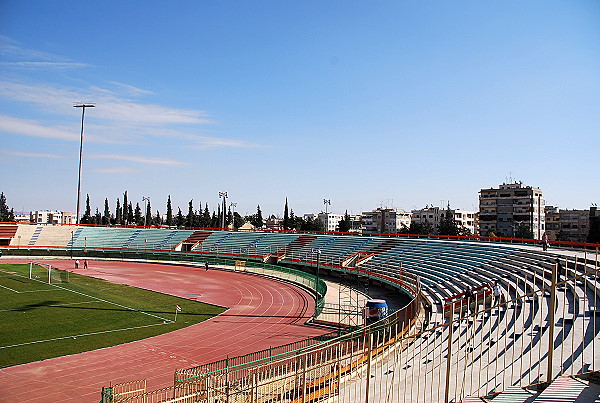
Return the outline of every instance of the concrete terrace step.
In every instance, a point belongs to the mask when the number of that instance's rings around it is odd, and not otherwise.
[[[537,394],[528,390],[513,386],[508,388],[493,399],[492,400],[493,403],[530,403],[535,401]]]
[[[557,403],[561,402],[578,403],[593,403],[600,402],[600,385],[592,384],[587,381],[578,378],[566,377],[559,377],[550,384],[533,402],[538,403]]]

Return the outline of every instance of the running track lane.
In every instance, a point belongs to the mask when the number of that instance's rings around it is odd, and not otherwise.
[[[139,379],[147,378],[149,391],[172,385],[174,371],[179,368],[186,368],[283,344],[326,333],[323,329],[305,325],[314,310],[314,300],[307,292],[290,284],[257,276],[218,270],[181,266],[109,261],[89,261],[89,270],[73,270],[82,274],[182,297],[186,294],[201,294],[194,300],[228,307],[227,312],[198,324],[169,333],[125,344],[83,353],[0,369],[0,403],[65,401],[72,402],[99,402],[101,386]],[[73,262],[68,260],[53,260],[52,266],[72,270]],[[9,263],[8,259],[2,259],[0,263]]]

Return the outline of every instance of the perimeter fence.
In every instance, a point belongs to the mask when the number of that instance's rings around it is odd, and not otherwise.
[[[343,335],[308,346],[243,362],[227,361],[176,371],[173,386],[135,396],[112,394],[110,402],[131,403],[195,402],[210,403],[258,403],[277,402],[296,403],[319,402],[461,402],[468,396],[491,397],[512,386],[535,388],[546,385],[558,376],[590,374],[600,369],[598,316],[587,309],[598,304],[598,264],[580,263],[567,269],[568,279],[557,282],[557,270],[514,280],[503,299],[491,300],[483,296],[467,303],[463,300],[452,301],[449,306],[452,313],[446,323],[426,328],[420,327],[415,320],[416,298],[409,306],[386,319]]]

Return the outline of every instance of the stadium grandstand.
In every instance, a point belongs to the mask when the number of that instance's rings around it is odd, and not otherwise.
[[[324,294],[319,288],[319,276],[341,277],[353,276],[404,295],[411,302],[374,323],[340,327],[329,337],[271,349],[176,371],[173,385],[159,390],[147,390],[143,379],[109,386],[98,392],[104,402],[368,402],[549,402],[561,395],[561,402],[598,401],[598,372],[600,368],[600,318],[597,309],[600,299],[599,244],[552,242],[549,251],[543,251],[538,241],[471,237],[412,237],[405,235],[243,231],[210,229],[73,226],[22,224],[0,226],[0,249],[4,256],[66,256],[182,262],[218,262],[225,266],[257,270],[264,265],[295,268],[318,277],[313,289],[319,312]],[[502,286],[500,295],[492,287],[496,281]]]

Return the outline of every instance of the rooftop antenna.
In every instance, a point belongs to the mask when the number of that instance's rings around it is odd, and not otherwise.
[[[80,209],[80,193],[81,185],[82,163],[82,152],[84,133],[84,122],[85,108],[91,107],[95,107],[95,104],[90,102],[79,102],[73,104],[73,107],[82,109],[81,130],[80,139],[79,162],[78,177],[77,200],[76,224],[79,225]]]

